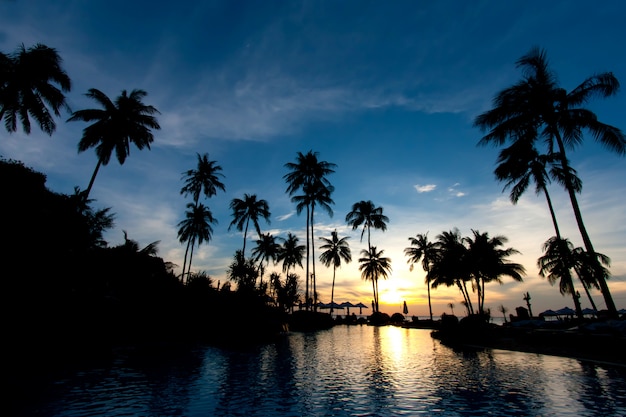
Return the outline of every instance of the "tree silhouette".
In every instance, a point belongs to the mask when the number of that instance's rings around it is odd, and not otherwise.
[[[123,165],[130,152],[130,144],[133,143],[140,151],[144,148],[149,148],[154,139],[151,129],[157,130],[161,128],[153,114],[159,114],[157,109],[150,105],[145,105],[142,101],[147,94],[145,91],[136,89],[129,94],[124,89],[113,103],[104,93],[92,87],[85,96],[94,99],[103,109],[85,109],[74,112],[68,121],[75,121],[94,122],[83,129],[83,135],[78,145],[78,151],[83,152],[90,148],[95,148],[98,161],[83,198],[87,199],[101,165],[107,165],[114,151],[119,164]]]
[[[390,258],[382,257],[384,250],[378,251],[376,247],[370,247],[368,251],[364,249],[361,252],[361,258],[359,258],[360,268],[363,280],[372,281],[374,302],[374,313],[380,312],[379,311],[378,279],[381,277],[386,279],[391,271],[391,262]]]
[[[267,201],[262,199],[258,200],[256,195],[250,195],[246,193],[243,199],[236,198],[231,201],[230,206],[232,213],[233,219],[229,226],[228,230],[235,226],[237,230],[244,232],[242,255],[245,257],[245,251],[248,228],[251,221],[260,239],[261,237],[261,231],[259,223],[259,219],[263,217],[269,225],[271,215]]]
[[[409,258],[407,261],[410,265],[410,269],[413,270],[413,265],[421,260],[423,269],[426,273],[425,282],[427,286],[430,320],[433,320],[430,289],[431,281],[430,271],[436,259],[438,251],[435,243],[429,241],[427,234],[417,234],[416,237],[409,237],[410,244],[411,246],[404,249],[404,254]]]
[[[331,291],[331,307],[330,312],[332,315],[334,302],[334,292],[336,269],[340,267],[342,260],[348,263],[352,261],[349,245],[347,241],[350,237],[344,237],[340,239],[336,230],[331,233],[331,238],[320,237],[319,239],[325,243],[319,249],[325,251],[320,254],[319,259],[326,267],[333,266],[333,277]]]

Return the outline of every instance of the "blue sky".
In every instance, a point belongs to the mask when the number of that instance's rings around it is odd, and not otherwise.
[[[159,253],[164,259],[182,265],[184,248],[177,240],[177,223],[183,219],[186,201],[180,194],[182,172],[195,167],[197,153],[206,153],[224,169],[226,191],[205,202],[218,220],[212,241],[195,251],[193,267],[223,282],[234,252],[242,246],[242,233],[227,228],[232,219],[228,203],[248,192],[268,201],[272,215],[271,224],[261,224],[263,231],[284,237],[290,231],[305,240],[305,220],[285,193],[284,164],[295,160],[297,152],[317,151],[321,159],[338,165],[330,179],[335,188],[332,218],[320,211],[316,220],[316,236],[329,236],[333,229],[350,238],[354,261],[338,270],[334,300],[370,303],[371,285],[361,280],[357,260],[366,242],[360,243],[360,231],[351,231],[343,220],[354,202],[372,199],[390,219],[387,232],[373,231],[371,242],[392,259],[393,275],[380,283],[382,311],[400,311],[403,299],[409,304],[409,314],[427,315],[426,290],[422,268],[409,271],[403,252],[411,235],[428,232],[430,237],[457,227],[465,237],[474,229],[508,237],[510,245],[523,253],[511,259],[524,264],[528,272],[523,283],[490,284],[485,304],[495,312],[500,303],[513,312],[527,291],[531,293],[534,313],[573,304],[539,276],[536,264],[543,242],[553,234],[547,206],[531,189],[514,207],[492,175],[498,149],[476,147],[482,133],[471,125],[476,115],[490,108],[493,95],[521,78],[514,62],[536,45],[545,49],[562,86],[569,90],[593,73],[610,71],[626,83],[626,57],[621,50],[626,37],[626,3],[608,0],[591,6],[585,1],[249,1],[146,2],[142,1],[66,1],[44,2],[0,0],[0,50],[6,53],[39,42],[58,49],[74,87],[67,97],[72,110],[97,107],[83,94],[95,87],[114,99],[123,90],[142,89],[148,92],[145,102],[161,111],[152,151],[132,149],[123,167],[114,159],[100,171],[91,194],[96,207],[111,207],[116,216],[116,228],[106,235],[111,245],[123,242],[123,230],[143,246],[159,239]],[[580,199],[583,215],[596,249],[612,258],[610,287],[618,308],[626,308],[626,160],[587,140],[569,156],[585,185]],[[0,156],[19,160],[47,175],[49,189],[70,194],[76,185],[85,189],[96,162],[95,152],[76,153],[84,123],[65,123],[70,114],[63,115],[52,138],[34,129],[31,135],[0,133]],[[626,96],[623,90],[615,97],[589,104],[603,122],[625,129]],[[566,194],[555,185],[551,189],[562,231],[577,247],[582,245]],[[434,314],[440,315],[452,301],[460,312],[461,295],[454,288],[433,290]],[[332,271],[317,263],[317,282],[321,300],[329,302]],[[594,291],[594,300],[603,309],[604,299]]]

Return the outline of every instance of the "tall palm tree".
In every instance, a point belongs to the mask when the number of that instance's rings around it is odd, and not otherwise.
[[[514,85],[499,92],[494,99],[494,108],[480,115],[475,119],[474,124],[484,131],[490,131],[479,141],[480,145],[492,144],[501,145],[508,140],[515,141],[520,139],[537,141],[541,138],[547,146],[549,153],[557,148],[561,167],[564,173],[570,173],[570,167],[566,152],[566,147],[572,149],[583,142],[583,131],[589,131],[597,142],[620,155],[626,155],[626,138],[621,130],[613,126],[600,122],[595,114],[582,106],[592,98],[597,96],[604,98],[615,95],[619,88],[619,82],[611,72],[597,74],[587,78],[579,85],[569,92],[559,86],[555,75],[549,68],[545,51],[539,48],[534,48],[517,61],[517,66],[523,70],[523,79]],[[566,177],[565,187],[568,193],[576,221],[587,252],[596,253],[584,223],[576,195],[576,189],[572,180]],[[617,311],[606,281],[603,277],[601,264],[594,257],[595,271],[608,310],[611,315],[617,316]]]
[[[150,149],[150,145],[154,140],[152,129],[159,130],[160,126],[157,120],[153,115],[159,113],[157,109],[150,105],[146,105],[141,101],[148,95],[144,90],[133,89],[129,95],[125,89],[113,102],[104,93],[92,87],[85,96],[94,99],[103,109],[85,109],[74,112],[68,121],[75,121],[94,122],[83,130],[83,135],[78,145],[78,151],[82,152],[95,146],[98,161],[85,193],[85,200],[88,197],[100,167],[109,163],[113,151],[122,166],[130,153],[130,144],[133,143],[140,151],[144,148]]]
[[[289,232],[286,239],[282,239],[282,244],[276,261],[283,263],[283,270],[288,278],[290,268],[297,266],[303,267],[302,262],[304,257],[305,245],[299,245],[299,239],[293,233]]]
[[[334,296],[334,290],[336,273],[336,269],[340,267],[342,260],[348,263],[352,261],[350,248],[347,241],[350,237],[343,237],[340,239],[338,235],[336,228],[331,234],[331,238],[320,237],[319,239],[325,243],[318,248],[323,251],[319,257],[320,261],[328,268],[332,263],[333,269],[333,277],[331,291],[331,306],[330,313],[332,314],[333,310]]]
[[[335,188],[331,185],[325,185],[320,181],[303,186],[304,195],[293,196],[291,200],[297,204],[296,208],[299,215],[305,207],[309,212],[309,219],[307,219],[307,241],[309,241],[309,227],[310,229],[310,241],[314,243],[314,220],[315,206],[318,205],[322,208],[332,217],[333,213],[332,208],[329,206],[334,203],[330,196]],[[312,272],[313,304],[315,310],[317,307],[316,275],[315,264],[315,246],[313,243],[311,246]]]
[[[261,231],[259,223],[259,219],[262,218],[269,224],[271,214],[269,210],[269,206],[267,201],[262,199],[257,199],[257,195],[253,194],[252,195],[245,193],[243,199],[236,198],[231,201],[230,206],[232,213],[233,219],[229,226],[228,230],[235,226],[238,231],[244,231],[242,255],[245,257],[245,249],[249,224],[251,221],[260,239],[261,237]]]
[[[369,250],[362,249],[361,254],[362,258],[359,258],[360,268],[363,280],[372,281],[374,302],[374,313],[380,312],[379,311],[378,279],[381,277],[386,279],[391,271],[391,262],[390,258],[382,257],[384,250],[378,251],[376,247],[370,247]]]
[[[433,320],[430,289],[431,281],[430,271],[438,255],[438,249],[436,244],[428,240],[428,233],[423,234],[417,234],[416,237],[409,237],[410,244],[411,246],[404,249],[404,254],[409,258],[406,262],[410,264],[410,269],[413,270],[413,265],[421,260],[423,269],[426,273],[425,282],[427,286],[430,320]]]
[[[331,187],[331,183],[326,177],[334,172],[336,164],[318,160],[319,153],[310,150],[305,154],[298,152],[296,158],[296,162],[285,163],[285,167],[290,171],[282,177],[288,184],[286,191],[291,197],[301,189],[306,195],[312,192],[319,192],[320,189]],[[309,204],[305,203],[307,219],[306,266],[306,287],[305,292],[306,304],[306,308],[309,309],[309,257],[310,247],[314,245],[314,240],[309,234],[309,227],[313,227],[311,220],[311,208],[310,204],[311,198],[309,198]],[[326,197],[330,198],[331,189]]]
[[[255,261],[266,261],[268,267],[270,259],[275,263],[276,263],[281,248],[275,237],[269,233],[264,233],[256,242],[256,247],[252,251],[253,256]],[[260,280],[262,285],[263,271],[262,264],[261,267]]]
[[[475,283],[475,286],[478,297],[478,310],[479,314],[484,314],[485,283],[495,281],[502,284],[501,277],[508,276],[519,282],[523,280],[522,276],[525,272],[524,268],[521,264],[510,262],[506,259],[510,256],[520,252],[512,248],[500,249],[507,242],[507,238],[503,236],[499,236],[489,237],[488,233],[481,233],[477,230],[472,230],[473,236],[464,238],[468,248],[467,254],[469,271]]]
[[[218,222],[213,216],[209,208],[200,203],[197,205],[188,202],[187,207],[186,218],[178,223],[179,230],[178,237],[181,243],[191,241],[191,250],[188,267],[187,277],[191,269],[192,260],[195,244],[201,245],[205,241],[209,242],[212,236],[213,230],[211,225]],[[181,276],[185,276],[185,270]]]
[[[366,229],[368,233],[368,250],[371,249],[371,243],[370,232],[372,228],[384,231],[387,229],[387,222],[389,222],[389,218],[383,214],[383,207],[376,207],[372,201],[368,200],[369,201],[360,201],[353,204],[352,209],[346,216],[345,220],[349,226],[351,226],[354,231],[363,224],[363,229],[361,235],[361,242]]]
[[[468,314],[474,314],[473,305],[471,301],[467,287],[467,282],[471,280],[468,264],[467,248],[464,244],[463,239],[458,229],[454,229],[437,235],[435,243],[437,251],[432,265],[430,271],[432,288],[434,289],[443,284],[448,287],[456,285],[463,296],[463,305],[465,305]]]
[[[197,168],[188,170],[183,173],[184,186],[180,189],[180,194],[184,196],[191,194],[193,198],[194,205],[198,207],[200,195],[203,194],[207,198],[217,194],[217,190],[225,191],[225,187],[220,178],[225,176],[221,172],[223,167],[217,165],[216,161],[210,161],[207,153],[201,155],[197,152]],[[185,272],[188,252],[191,244],[191,240],[187,240],[187,244],[184,257],[183,270]],[[181,274],[181,282],[185,279]]]
[[[22,44],[14,53],[7,55],[0,52],[0,121],[4,119],[5,127],[9,133],[16,131],[19,120],[25,133],[30,135],[31,129],[30,116],[34,119],[42,131],[50,135],[55,131],[56,127],[53,115],[58,117],[62,108],[70,111],[63,93],[71,91],[71,80],[61,65],[62,59],[54,48],[39,43],[27,48]]]

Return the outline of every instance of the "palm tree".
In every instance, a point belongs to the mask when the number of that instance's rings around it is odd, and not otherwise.
[[[297,214],[300,214],[305,207],[309,212],[309,219],[307,219],[307,241],[309,241],[309,227],[310,229],[310,241],[314,243],[314,220],[315,206],[318,205],[322,208],[332,217],[333,213],[332,209],[329,205],[334,203],[330,196],[334,190],[334,187],[330,185],[326,186],[320,181],[303,186],[304,195],[293,196],[291,200],[296,203]],[[316,274],[315,265],[315,245],[311,244],[312,272],[312,282],[314,298],[313,303],[314,308],[317,308]]]
[[[546,277],[552,286],[559,280],[559,290],[562,295],[568,294],[572,296],[574,303],[577,315],[581,320],[583,316],[578,294],[575,290],[571,276],[570,269],[575,265],[572,257],[573,247],[572,243],[568,239],[562,238],[552,237],[544,243],[543,247],[544,255],[538,259],[537,263],[540,269],[539,273],[541,277]]]
[[[450,302],[448,303],[448,307],[452,308],[451,309],[451,313],[454,317],[454,303]]]
[[[573,267],[579,278],[592,307],[596,311],[598,311],[589,291],[589,288],[593,287],[600,290],[597,279],[595,277],[595,263],[589,254],[582,247],[578,247],[572,250],[572,258],[574,263]],[[604,254],[596,253],[598,262],[602,265],[610,266],[611,259]],[[605,280],[609,279],[611,275],[608,269],[602,266],[603,276]]]
[[[499,310],[503,315],[504,323],[507,323],[506,312],[507,314],[508,310],[502,303],[498,308],[498,312]]]
[[[301,189],[305,195],[315,192],[325,194],[324,188],[327,189],[328,204],[333,203],[330,199],[330,194],[332,191],[330,182],[326,177],[334,172],[336,164],[318,160],[319,153],[310,150],[305,154],[297,152],[296,162],[285,163],[285,167],[290,171],[282,177],[288,185],[286,191],[291,197]],[[306,287],[305,291],[306,305],[307,311],[309,308],[309,248],[314,245],[314,240],[309,235],[309,227],[313,228],[311,216],[312,212],[310,202],[315,199],[311,197],[307,197],[308,202],[303,202],[307,212],[307,231],[306,254],[307,261],[306,268]],[[301,213],[302,209],[301,207],[297,213]]]
[[[467,282],[471,280],[471,276],[468,267],[468,258],[467,254],[468,250],[458,229],[456,228],[448,232],[444,231],[436,237],[435,245],[437,250],[434,261],[430,270],[432,288],[434,289],[441,285],[450,286],[456,285],[463,296],[463,304],[466,307],[468,315],[474,313],[473,307],[467,287]]]
[[[545,51],[539,48],[534,48],[517,61],[517,66],[521,68],[524,75],[523,79],[514,85],[499,92],[494,99],[494,108],[478,116],[473,123],[484,131],[490,130],[479,142],[480,145],[492,144],[501,145],[507,141],[528,140],[537,141],[540,137],[546,144],[550,153],[557,148],[562,172],[571,173],[565,147],[572,149],[583,142],[583,131],[589,131],[596,140],[610,150],[622,155],[626,155],[626,138],[620,129],[600,122],[592,111],[581,106],[596,96],[604,98],[615,95],[619,88],[619,82],[611,72],[597,74],[587,78],[575,88],[569,92],[559,86],[555,75],[549,68]],[[572,179],[566,176],[564,185],[568,193],[578,227],[587,253],[596,253],[584,223],[576,195],[577,190]],[[603,276],[601,264],[594,257],[595,271],[608,310],[611,315],[617,316],[617,311],[606,281]]]
[[[242,255],[245,257],[245,251],[248,227],[251,221],[260,239],[261,237],[261,231],[259,223],[259,219],[262,218],[269,224],[271,214],[269,210],[269,206],[267,201],[262,199],[259,200],[255,194],[250,195],[246,193],[243,199],[236,198],[231,201],[230,206],[232,212],[233,219],[229,226],[228,230],[235,226],[238,231],[244,231]]]
[[[218,190],[225,191],[225,187],[219,178],[225,176],[221,173],[222,167],[216,164],[216,161],[210,161],[207,153],[201,155],[197,152],[197,165],[196,169],[190,169],[183,173],[184,186],[180,189],[180,194],[185,196],[191,194],[193,198],[194,205],[198,207],[200,195],[204,194],[206,198],[216,195]],[[187,240],[187,245],[184,256],[183,271],[185,271],[188,252],[191,244],[191,240]],[[181,274],[181,282],[184,278]]]
[[[340,267],[342,260],[348,263],[352,261],[350,248],[347,241],[350,237],[344,237],[340,239],[338,235],[336,228],[331,234],[331,238],[320,237],[319,239],[325,243],[318,248],[325,251],[319,255],[320,261],[328,268],[332,263],[333,269],[333,276],[331,294],[331,306],[330,313],[333,314],[334,292],[336,269]]]
[[[16,132],[18,119],[25,133],[30,135],[31,129],[30,116],[36,121],[42,131],[51,136],[57,127],[52,114],[59,117],[61,108],[70,111],[63,93],[71,91],[71,80],[61,65],[62,60],[57,51],[45,45],[39,43],[26,49],[22,43],[13,54],[7,55],[0,52],[0,121],[4,119],[5,127],[9,133]]]
[[[123,165],[130,152],[130,144],[132,143],[141,151],[144,147],[150,149],[150,145],[154,139],[151,129],[158,130],[160,126],[153,114],[159,114],[157,109],[150,105],[146,105],[141,101],[147,94],[144,90],[133,89],[129,95],[125,89],[113,103],[104,93],[92,87],[85,96],[93,99],[101,105],[103,109],[85,109],[74,112],[68,121],[74,121],[95,122],[83,129],[83,135],[78,145],[78,151],[82,152],[95,146],[98,161],[85,193],[85,199],[88,197],[100,167],[109,163],[113,150],[119,163]]]
[[[425,282],[427,286],[430,320],[433,320],[430,289],[431,281],[430,271],[436,259],[438,252],[437,246],[435,243],[428,241],[428,233],[424,234],[417,234],[416,237],[410,237],[409,239],[411,247],[408,247],[404,249],[405,256],[409,258],[406,262],[410,264],[410,269],[412,272],[413,265],[421,260],[423,269],[426,273]]]
[[[286,239],[282,239],[282,245],[277,258],[277,261],[283,263],[283,271],[288,277],[290,268],[297,266],[303,267],[302,262],[304,255],[305,245],[299,245],[299,239],[293,233],[289,232]]]
[[[360,201],[353,204],[352,209],[346,216],[345,220],[350,227],[351,225],[353,230],[356,230],[359,226],[363,225],[363,229],[361,235],[361,242],[366,229],[368,233],[368,250],[371,249],[371,245],[370,232],[372,228],[384,231],[387,229],[387,222],[389,222],[389,218],[383,214],[383,207],[376,207],[372,201],[368,200],[369,201]]]
[[[374,313],[379,312],[378,279],[381,277],[386,279],[391,271],[391,262],[390,258],[382,257],[384,250],[377,251],[377,247],[370,247],[369,250],[362,249],[361,254],[362,258],[359,258],[360,265],[359,268],[362,274],[362,278],[367,281],[371,281],[373,286],[374,308]]]
[[[508,276],[519,282],[523,280],[522,276],[525,272],[524,268],[521,264],[510,262],[506,258],[520,252],[512,248],[500,249],[507,241],[506,237],[500,236],[489,237],[488,233],[481,233],[476,230],[472,230],[473,237],[463,238],[468,247],[467,255],[469,271],[475,283],[475,286],[478,297],[478,310],[479,314],[484,314],[485,283],[495,281],[502,284],[501,276]]]
[[[212,236],[213,230],[211,225],[218,222],[213,216],[209,208],[200,203],[196,205],[192,203],[187,204],[186,218],[177,224],[179,228],[178,235],[179,241],[183,243],[191,240],[191,250],[188,267],[187,275],[190,273],[194,248],[195,244],[201,245],[205,241],[209,242]],[[185,277],[185,271],[183,270],[182,276]]]
[[[261,261],[260,270],[261,268],[260,280],[262,285],[263,271],[262,266],[262,262],[264,259],[269,267],[269,261],[272,260],[275,264],[279,255],[280,250],[280,246],[277,242],[275,237],[269,233],[261,234],[261,238],[256,241],[256,247],[252,251],[253,256],[255,256],[254,261]]]

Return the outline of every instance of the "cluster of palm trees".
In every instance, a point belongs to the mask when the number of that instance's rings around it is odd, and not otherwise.
[[[421,261],[422,266],[426,274],[430,319],[433,320],[430,292],[430,288],[436,288],[441,285],[448,287],[456,286],[459,290],[463,297],[463,304],[466,308],[468,314],[475,314],[484,315],[488,312],[485,308],[485,284],[496,281],[502,285],[502,277],[507,276],[516,281],[522,281],[525,270],[522,265],[508,261],[507,257],[519,253],[514,248],[502,248],[508,240],[503,236],[490,237],[488,233],[482,233],[477,230],[472,230],[472,236],[463,237],[457,229],[440,233],[432,243],[428,238],[428,233],[418,234],[414,237],[409,237],[410,246],[403,250],[412,269],[413,265]],[[468,287],[468,283],[477,296],[475,310]]]
[[[598,287],[602,294],[609,314],[616,316],[617,311],[607,283],[608,272],[601,264],[608,264],[609,259],[595,250],[583,220],[577,197],[583,186],[569,162],[567,150],[573,150],[583,142],[585,130],[590,132],[594,139],[608,149],[621,155],[626,154],[626,140],[622,131],[616,127],[600,122],[595,114],[582,106],[594,97],[606,98],[617,93],[620,83],[611,72],[597,74],[589,77],[569,92],[559,85],[555,73],[549,68],[546,52],[539,48],[533,48],[517,61],[517,66],[522,70],[523,76],[519,82],[499,92],[493,100],[493,108],[476,117],[474,125],[487,132],[479,141],[479,145],[509,145],[500,151],[495,175],[498,180],[505,182],[504,190],[511,188],[510,196],[512,203],[516,203],[532,181],[536,182],[536,193],[543,193],[546,198],[555,230],[555,236],[548,239],[544,246],[545,255],[538,262],[542,275],[548,276],[551,283],[561,280],[561,293],[572,295],[580,316],[582,315],[571,275],[572,269],[576,270],[583,281],[583,288]],[[574,249],[567,239],[561,236],[552,202],[547,187],[552,179],[567,191],[585,249]],[[576,258],[586,260],[587,267],[582,268]]]
[[[592,97],[610,97],[618,91],[619,82],[611,72],[593,75],[569,92],[559,86],[555,75],[549,68],[545,51],[535,47],[516,62],[524,75],[519,82],[499,92],[493,100],[493,108],[476,117],[474,125],[486,133],[478,144],[502,146],[494,173],[510,192],[511,202],[516,203],[533,181],[537,192],[545,196],[556,234],[544,244],[545,255],[538,260],[540,273],[552,283],[559,281],[562,294],[571,294],[579,312],[578,293],[573,285],[572,271],[576,272],[586,292],[591,288],[599,288],[610,314],[616,315],[617,311],[607,284],[609,259],[595,250],[584,223],[577,197],[583,187],[566,154],[583,142],[583,132],[590,132],[595,140],[620,155],[626,154],[626,139],[620,129],[600,122],[593,112],[583,107]],[[334,172],[335,164],[320,160],[317,151],[298,152],[295,162],[286,163],[286,189],[299,214],[306,212],[306,245],[300,245],[296,236],[289,233],[285,239],[262,233],[258,220],[270,220],[269,203],[252,194],[232,201],[233,221],[229,224],[245,234],[240,257],[245,260],[247,234],[251,222],[258,235],[257,247],[252,252],[263,282],[263,272],[270,262],[282,262],[287,282],[298,282],[289,272],[306,257],[304,301],[307,309],[317,307],[317,291],[315,261],[315,209],[320,208],[332,216],[332,195],[334,188],[327,177]],[[44,133],[52,135],[56,128],[55,119],[63,108],[70,112],[64,93],[71,91],[71,81],[62,67],[62,60],[56,50],[40,43],[28,48],[21,44],[12,54],[0,53],[0,117],[8,132],[15,132],[20,123],[25,133],[31,133],[31,117]],[[521,280],[522,267],[505,261],[505,257],[516,252],[512,249],[499,249],[506,239],[473,231],[473,237],[461,238],[457,231],[443,232],[434,243],[428,242],[427,235],[417,235],[405,251],[411,265],[421,260],[428,284],[430,315],[430,288],[440,285],[458,285],[469,313],[474,311],[466,284],[469,280],[478,296],[476,312],[484,311],[484,284],[505,275]],[[148,94],[142,90],[123,91],[113,101],[98,89],[89,89],[86,96],[98,102],[99,108],[74,111],[68,121],[88,122],[78,146],[79,153],[94,147],[98,161],[87,187],[80,195],[87,201],[100,167],[108,164],[113,153],[122,165],[130,153],[131,142],[138,150],[149,149],[154,139],[153,131],[160,129],[157,109],[142,102]],[[197,154],[197,167],[184,173],[181,194],[192,197],[184,219],[179,224],[178,239],[186,245],[181,281],[188,279],[195,246],[210,241],[216,220],[207,206],[200,202],[201,194],[208,198],[226,189],[221,181],[221,167],[204,155]],[[367,250],[363,249],[359,259],[362,278],[372,282],[374,312],[379,311],[378,278],[387,278],[391,271],[391,261],[371,241],[371,229],[385,230],[389,219],[370,201],[358,201],[344,219],[353,230],[362,226],[361,242],[367,229]],[[553,179],[567,191],[585,248],[575,248],[560,232],[548,187]],[[320,260],[328,267],[333,266],[332,300],[334,296],[335,271],[342,263],[352,261],[347,238],[340,238],[335,231],[322,242]],[[490,254],[490,261],[479,267],[474,261],[464,264],[463,258],[471,259],[474,250]],[[280,284],[273,274],[269,285]]]

